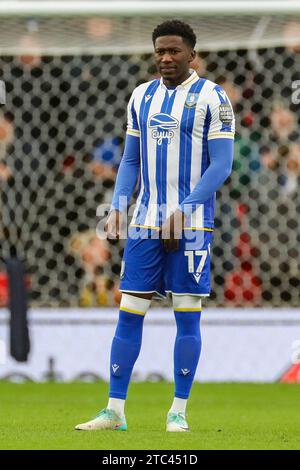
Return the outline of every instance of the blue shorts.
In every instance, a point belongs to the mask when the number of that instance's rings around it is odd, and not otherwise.
[[[179,244],[179,249],[172,252],[166,252],[161,241],[158,237],[158,231],[155,239],[149,237],[150,233],[156,235],[149,229],[129,228],[129,237],[126,243],[121,267],[120,282],[120,292],[156,293],[155,298],[165,298],[167,293],[196,295],[201,296],[210,296],[210,254],[213,237],[213,232],[206,230],[185,230]]]

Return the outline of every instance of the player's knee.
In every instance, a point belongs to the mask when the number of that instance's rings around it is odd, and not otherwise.
[[[202,306],[201,301],[201,297],[193,295],[181,295],[173,294],[172,297],[173,307],[176,312],[177,309],[184,310],[182,309],[187,309],[187,311],[194,310],[201,311]]]
[[[134,325],[138,325],[143,322],[144,317],[145,316],[132,313],[126,311],[120,310],[119,315],[118,326],[127,327],[134,327]]]
[[[130,313],[136,314],[145,315],[148,310],[150,306],[151,300],[151,298],[148,298],[138,297],[134,295],[123,293],[122,296],[120,306],[120,310],[126,311]]]
[[[120,306],[119,318],[116,330],[115,336],[119,338],[123,338],[129,342],[134,342],[136,343],[141,341],[143,327],[144,317],[148,309],[150,304],[150,300],[137,298],[123,293]]]
[[[177,336],[182,337],[186,336],[193,337],[200,337],[200,312],[175,312],[175,317],[177,329]]]
[[[144,316],[142,315],[134,314],[124,311],[120,310],[119,317],[115,333],[115,337],[128,343],[140,343],[142,339],[143,328]]]

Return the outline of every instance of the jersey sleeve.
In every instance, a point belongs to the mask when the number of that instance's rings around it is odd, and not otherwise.
[[[121,162],[119,167],[115,185],[113,197],[111,205],[111,210],[116,209],[121,212],[125,211],[129,203],[135,188],[139,176],[140,164],[140,133],[134,105],[134,91],[127,106],[127,130],[124,150]]]
[[[191,193],[182,202],[178,208],[188,216],[201,204],[205,203],[222,185],[230,174],[232,169],[233,156],[234,150],[234,135],[235,125],[233,112],[231,104],[226,94],[222,88],[217,85],[212,92],[208,104],[207,111],[209,120],[208,139],[208,150],[210,163]]]
[[[233,111],[232,106],[225,92],[220,85],[216,85],[213,90],[211,94],[209,99],[207,112],[211,113],[210,114],[210,122],[207,140],[224,138],[229,139],[234,139],[235,125],[235,120]]]
[[[137,115],[135,107],[135,93],[133,92],[128,104],[127,109],[127,134],[136,137],[140,137],[140,132],[139,125],[137,117]]]

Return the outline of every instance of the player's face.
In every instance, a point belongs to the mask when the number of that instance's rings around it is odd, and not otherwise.
[[[169,36],[162,36],[157,38],[154,45],[155,53],[155,60],[158,70],[162,77],[165,84],[177,86],[188,78],[189,74],[189,70],[190,62],[195,58],[195,51],[179,36],[171,35]]]

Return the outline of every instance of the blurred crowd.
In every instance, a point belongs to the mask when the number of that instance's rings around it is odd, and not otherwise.
[[[114,183],[122,152],[126,122],[126,105],[134,87],[157,76],[150,55],[132,56],[86,56],[44,57],[39,54],[39,46],[34,34],[23,37],[24,44],[30,40],[37,47],[33,55],[0,58],[1,79],[6,81],[8,98],[6,107],[0,111],[0,241],[2,258],[16,254],[25,261],[32,281],[32,301],[39,305],[111,306],[119,303],[118,279],[124,242],[109,243],[96,237],[96,211],[98,204],[111,201]],[[300,174],[299,104],[292,101],[292,83],[300,79],[300,46],[288,47],[199,53],[192,65],[199,75],[217,82],[224,88],[234,106],[237,122],[234,170],[218,196],[213,262],[212,301],[219,305],[250,305],[299,303],[299,226],[300,202],[298,189]],[[7,282],[3,262],[0,269],[0,305],[7,303]],[[89,34],[100,34],[98,22],[90,20]],[[101,35],[109,30],[109,23],[100,25]]]

